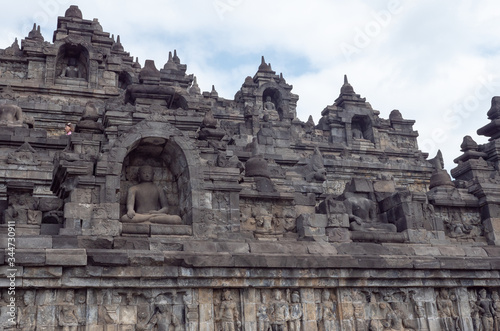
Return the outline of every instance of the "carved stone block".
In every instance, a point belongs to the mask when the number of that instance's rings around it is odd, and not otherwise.
[[[46,249],[46,264],[49,265],[75,266],[85,266],[87,263],[87,255],[85,249]]]
[[[75,202],[69,202],[65,204],[64,209],[64,217],[68,219],[74,219],[89,220],[92,218],[93,206],[90,204],[81,203]]]
[[[28,210],[27,213],[27,223],[33,225],[40,225],[42,220],[42,211],[36,210]]]
[[[122,223],[117,220],[107,220],[96,219],[94,220],[84,220],[82,223],[82,234],[88,236],[119,236],[121,232],[122,227]]]

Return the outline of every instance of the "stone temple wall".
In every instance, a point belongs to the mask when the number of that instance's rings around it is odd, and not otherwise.
[[[477,132],[491,139],[481,146],[466,135],[451,178],[444,169],[441,153],[432,158],[419,150],[413,122],[394,109],[387,120],[357,93],[345,77],[338,98],[325,108],[318,123],[296,119],[297,96],[282,74],[277,74],[263,58],[254,76],[247,76],[232,100],[219,97],[217,91],[202,92],[175,50],[161,69],[148,59],[143,67],[95,20],[86,20],[77,6],[72,6],[58,20],[52,42],[45,41],[36,25],[26,38],[0,51],[0,256],[0,330],[184,330],[225,331],[442,330],[500,330],[500,128],[500,97],[493,97],[487,124]],[[64,134],[67,123],[72,134]]]

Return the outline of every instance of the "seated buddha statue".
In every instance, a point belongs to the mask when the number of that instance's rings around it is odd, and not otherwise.
[[[121,217],[121,221],[125,223],[147,223],[170,224],[182,224],[181,216],[168,214],[168,205],[166,197],[163,191],[158,186],[153,183],[153,171],[152,166],[141,166],[138,172],[138,175],[140,183],[129,188],[127,194],[127,212]]]

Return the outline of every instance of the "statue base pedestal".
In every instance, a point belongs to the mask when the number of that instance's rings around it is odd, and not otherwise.
[[[192,227],[189,225],[175,225],[153,224],[122,223],[122,235],[130,235],[153,236],[192,236]]]

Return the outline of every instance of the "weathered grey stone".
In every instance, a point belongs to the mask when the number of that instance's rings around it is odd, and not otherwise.
[[[93,219],[91,220],[83,220],[82,225],[82,234],[85,236],[118,236],[121,232],[122,224],[117,220],[110,220],[108,219],[104,220],[100,219]]]
[[[22,278],[26,278],[54,278],[56,279],[61,277],[62,275],[62,267],[60,266],[56,266],[52,267],[27,267],[23,268]]]
[[[16,249],[15,254],[15,261],[16,265],[42,265],[46,264],[46,251],[38,249]],[[7,262],[8,255],[4,256]]]
[[[165,257],[162,252],[148,251],[128,251],[128,255],[129,259],[131,265],[158,265],[160,266],[164,264]]]
[[[328,241],[331,242],[350,242],[351,238],[349,230],[345,228],[338,228],[334,227],[336,228],[326,228],[325,232],[328,237]]]
[[[16,248],[27,249],[39,249],[52,248],[52,237],[48,236],[43,236],[31,237],[27,236],[25,237],[21,237],[17,238],[16,243]]]
[[[92,236],[78,236],[77,240],[78,242],[78,247],[81,248],[103,249],[109,249],[113,248],[113,244],[114,242],[112,237],[98,236],[100,237]]]
[[[216,247],[217,251],[223,252],[238,253],[249,253],[250,249],[248,243],[226,242],[222,242],[220,243],[216,243]]]
[[[173,243],[159,239],[157,240],[150,240],[150,244],[149,249],[153,251],[159,251],[163,252],[168,251],[183,251],[185,246],[181,243]]]
[[[486,236],[489,242],[499,246],[500,242],[500,218],[489,218],[484,221]]]
[[[46,264],[49,265],[72,266],[83,266],[87,264],[87,255],[85,249],[46,249]]]
[[[213,253],[217,252],[217,247],[216,243],[210,242],[188,242],[184,244],[184,251],[189,252],[198,252]]]
[[[78,203],[66,203],[64,206],[64,212],[65,218],[72,219],[90,220],[92,217],[92,212],[93,208],[92,204]]]
[[[93,249],[88,249],[87,253],[88,257],[89,264],[94,265],[112,266],[121,265],[128,265],[129,261],[128,252],[124,250],[117,251]]]
[[[125,250],[149,250],[150,248],[150,242],[151,241],[146,238],[132,238],[134,237],[129,238],[125,237],[126,238],[116,238],[113,243],[113,247],[114,249]]]
[[[169,225],[151,224],[151,235],[192,235],[192,229],[190,226],[180,225]]]
[[[150,225],[148,224],[139,224],[127,223],[123,223],[122,226],[122,233],[125,234],[149,235],[150,233]]]

